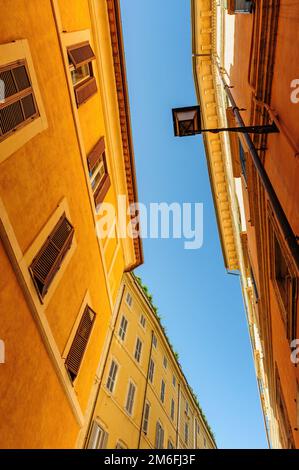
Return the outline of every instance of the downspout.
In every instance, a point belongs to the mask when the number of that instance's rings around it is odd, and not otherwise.
[[[260,159],[254,144],[249,134],[244,132],[243,135],[253,162],[258,174],[259,174],[260,180],[269,198],[272,207],[289,249],[295,262],[297,270],[299,271],[299,254],[298,239],[294,233],[289,223],[285,213],[276,194],[265,169]],[[244,128],[245,124],[228,85],[225,80],[221,68],[216,61],[216,66],[225,91],[233,107],[233,111],[239,126]]]
[[[121,297],[119,303],[118,309],[112,329],[108,347],[106,356],[104,362],[101,375],[99,382],[97,391],[94,400],[93,406],[91,411],[87,429],[86,436],[85,436],[83,448],[87,448],[86,447],[91,430],[91,426],[99,396],[103,380],[104,375],[109,357],[116,326],[119,315],[120,312],[126,286],[124,283],[122,290]]]
[[[138,444],[137,449],[139,449],[140,448],[142,431],[143,425],[144,415],[145,409],[145,405],[147,393],[148,386],[149,380],[150,360],[151,362],[153,343],[153,339],[154,333],[152,329],[151,336],[151,343],[149,357],[148,363],[146,380],[145,389],[144,393],[142,410],[141,417],[141,422],[139,427],[139,431]]]
[[[176,449],[179,449],[179,431],[180,413],[180,384],[178,381],[178,399],[177,414],[177,418],[176,435]]]

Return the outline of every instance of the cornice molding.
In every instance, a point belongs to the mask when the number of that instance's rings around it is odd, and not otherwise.
[[[112,47],[114,71],[117,95],[119,114],[125,169],[129,203],[132,204],[138,201],[137,187],[135,166],[130,114],[129,99],[125,61],[125,57],[121,21],[121,17],[119,0],[106,0],[109,21],[111,45]],[[141,238],[133,238],[135,256],[136,260],[134,264],[130,266],[128,270],[132,270],[143,263],[143,252]]]

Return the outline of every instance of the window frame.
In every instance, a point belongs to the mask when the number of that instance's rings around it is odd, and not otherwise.
[[[139,365],[141,363],[141,359],[142,355],[143,344],[142,340],[138,337],[136,339],[134,355],[134,358]]]
[[[146,401],[144,409],[144,413],[142,426],[142,430],[145,435],[147,435],[149,431],[149,427],[150,413],[151,406],[149,401]],[[148,413],[146,413],[146,410],[148,410]]]
[[[163,449],[164,447],[164,438],[165,436],[164,429],[160,420],[158,420],[156,424],[156,428],[155,443],[155,449]]]
[[[35,136],[48,128],[48,123],[36,74],[35,69],[30,50],[28,39],[22,39],[0,45],[0,67],[5,67],[11,64],[25,61],[28,75],[30,79],[32,92],[38,114],[34,119],[26,120],[24,124],[17,127],[15,132],[12,132],[4,138],[0,140],[0,164],[22,147]]]
[[[106,449],[107,447],[107,443],[109,435],[107,431],[104,428],[97,420],[93,420],[86,445],[87,450],[88,449]],[[98,427],[97,431],[101,430],[100,431],[102,435],[96,437],[96,442],[91,448],[90,444],[91,438],[92,438],[95,427]],[[100,440],[100,444],[99,446],[99,442]]]
[[[88,154],[87,157],[87,162],[89,178],[90,185],[96,211],[98,210],[100,205],[104,200],[107,193],[111,185],[107,162],[106,153],[105,140],[103,135]],[[95,188],[92,187],[92,183],[94,180],[97,173],[93,173],[94,168],[102,162],[104,169],[104,173]]]
[[[286,335],[289,341],[296,339],[297,334],[296,330],[297,322],[298,298],[298,274],[296,273],[296,269],[283,238],[280,233],[276,220],[272,211],[268,205],[269,219],[268,218],[269,239],[269,253],[270,275],[271,280],[276,296],[277,301],[280,308],[281,317],[285,327]],[[277,280],[276,249],[279,248],[283,260],[286,266],[288,272],[287,291],[287,298],[284,299],[281,291],[281,287]]]
[[[161,403],[163,403],[164,405],[165,401],[166,387],[166,383],[163,378],[161,381],[160,395],[160,399]]]
[[[128,415],[132,417],[134,413],[135,400],[136,396],[137,388],[134,382],[130,379],[129,382],[126,398],[125,405],[125,409]],[[133,396],[132,396],[129,401],[129,398],[131,387],[133,387],[134,393],[133,391]],[[129,410],[128,408],[129,406]]]
[[[119,365],[118,361],[115,360],[115,358],[111,358],[110,365],[108,372],[106,383],[106,388],[109,393],[113,394],[116,386],[118,374],[119,372]],[[114,378],[112,378],[110,374],[113,365],[115,365],[116,369],[115,373],[114,374]],[[111,388],[112,385],[112,390]]]
[[[119,326],[118,336],[122,342],[124,342],[126,338],[127,331],[129,322],[125,315],[123,314],[121,318],[121,320]],[[122,324],[123,320],[125,321],[125,329]]]
[[[76,103],[78,108],[89,100],[93,96],[98,92],[96,80],[94,73],[92,61],[96,59],[96,57],[93,51],[89,39],[81,42],[67,46],[67,55],[69,63],[69,68],[70,74],[74,67],[75,71],[76,70],[87,64],[89,68],[89,75],[86,79],[81,82],[74,85],[71,76],[71,83],[72,83],[75,96]],[[73,55],[73,51],[74,51],[84,47],[88,45],[92,53],[92,54],[89,58],[77,63]],[[90,88],[90,92],[85,98],[81,99],[80,94],[89,86]]]
[[[149,372],[149,381],[152,385],[154,381],[155,365],[155,361],[151,358],[150,357]]]

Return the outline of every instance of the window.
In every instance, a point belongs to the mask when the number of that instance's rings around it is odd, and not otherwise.
[[[168,362],[166,356],[164,356],[163,361],[163,365],[166,370]]]
[[[206,448],[206,438],[204,436],[204,448]]]
[[[285,325],[287,336],[289,340],[296,338],[296,308],[298,291],[296,271],[292,266],[291,260],[288,256],[286,250],[283,249],[283,241],[278,238],[276,231],[270,226],[270,231],[272,228],[271,239],[271,249],[272,253],[270,254],[271,270],[271,275],[274,287],[280,307],[282,318]]]
[[[185,407],[185,412],[188,417],[189,415],[189,404],[186,400]]]
[[[117,371],[118,371],[118,367],[117,363],[113,360],[112,360],[108,377],[106,387],[107,385],[107,389],[112,393],[113,391],[116,379]]]
[[[160,422],[158,421],[156,425],[156,431],[155,448],[158,449],[163,449],[164,443],[164,430]]]
[[[160,398],[162,403],[164,403],[165,397],[165,384],[164,380],[161,381],[161,385]]]
[[[127,447],[122,441],[118,441],[116,445],[116,449],[127,449]]]
[[[189,437],[189,427],[188,423],[185,423],[184,434],[184,440],[186,445],[188,445]]]
[[[108,435],[108,433],[104,431],[104,430],[98,423],[94,421],[92,425],[91,432],[88,440],[87,447],[89,449],[105,449],[107,445]]]
[[[144,412],[143,429],[143,431],[146,435],[148,431],[149,422],[150,404],[147,402],[146,401]]]
[[[58,271],[65,256],[71,245],[74,233],[74,229],[66,217],[65,213],[64,213],[40,250],[33,260],[29,268],[29,270],[38,294],[41,300],[44,298],[48,291],[49,287]]]
[[[96,209],[103,201],[109,189],[111,184],[110,179],[108,172],[106,160],[105,147],[105,142],[104,137],[102,137],[93,148],[89,154],[87,158],[88,167],[89,171],[89,176],[94,199]]]
[[[174,374],[172,380],[173,387],[176,387],[176,378]]]
[[[291,424],[290,423],[284,397],[283,394],[278,369],[276,365],[276,372],[275,376],[276,380],[276,396],[277,416],[279,427],[280,438],[282,443],[282,447],[285,449],[292,449],[296,447],[293,441]]]
[[[154,374],[155,364],[153,360],[151,359],[150,358],[149,373],[149,380],[152,384],[153,382]]]
[[[78,106],[84,103],[97,92],[97,87],[96,80],[94,76],[92,62],[95,58],[94,53],[88,41],[67,48],[70,69],[77,105]]]
[[[133,300],[131,295],[129,294],[131,293],[127,293],[126,300],[127,305],[130,307],[132,306],[132,302]]]
[[[141,314],[140,321],[141,324],[143,328],[145,328],[146,322],[146,320],[143,314]]]
[[[138,338],[137,338],[135,350],[135,352],[134,356],[137,362],[140,362],[142,349],[142,341]]]
[[[65,362],[65,365],[72,381],[76,380],[80,367],[87,345],[92,329],[95,319],[96,315],[94,311],[87,305],[84,311],[76,333]]]
[[[253,10],[253,1],[251,0],[227,0],[227,6],[228,12],[229,14],[242,13],[251,13]]]
[[[168,443],[167,448],[170,449],[174,449],[174,446],[171,440],[172,439],[168,439]]]
[[[122,316],[122,317],[119,330],[119,336],[123,342],[125,339],[128,323],[128,321],[125,316]]]
[[[128,414],[132,415],[134,400],[136,388],[134,384],[131,382],[130,381],[129,387],[126,404],[126,410],[128,413]]]
[[[157,348],[157,338],[154,334],[153,337],[153,339],[152,340],[154,348]]]
[[[171,419],[174,420],[175,408],[175,403],[173,399],[171,401],[171,413],[170,413],[171,415]]]
[[[37,106],[26,60],[21,60],[11,64],[0,67],[0,81],[4,95],[0,102],[0,141],[6,138],[19,128],[27,124],[39,116],[39,112]]]

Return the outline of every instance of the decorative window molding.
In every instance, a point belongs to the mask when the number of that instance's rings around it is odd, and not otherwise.
[[[59,270],[66,255],[71,246],[74,234],[74,229],[64,213],[61,217],[56,225],[33,260],[29,268],[35,287],[40,298],[43,299],[47,293],[52,281]]]
[[[37,80],[29,47],[28,40],[24,39],[5,44],[0,44],[0,78],[4,84],[4,97],[0,96],[0,163],[18,150],[36,135],[46,129],[48,125],[46,116]]]
[[[27,269],[30,274],[31,283],[31,291],[35,291],[34,297],[39,299],[40,304],[41,302],[46,308],[63,276],[68,265],[73,255],[77,245],[74,233],[69,210],[66,199],[63,199],[57,208],[31,245],[25,253],[23,259],[24,264],[26,264]],[[66,219],[66,227],[68,236],[64,246],[56,258],[57,261],[55,267],[59,266],[59,269],[55,271],[55,276],[52,277],[52,271],[49,275],[51,279],[46,284],[46,290],[41,293],[37,287],[37,284],[34,278],[34,267],[38,256],[45,250],[46,246],[49,242],[49,238],[55,236],[55,229],[64,216]],[[59,244],[59,239],[57,243]]]

